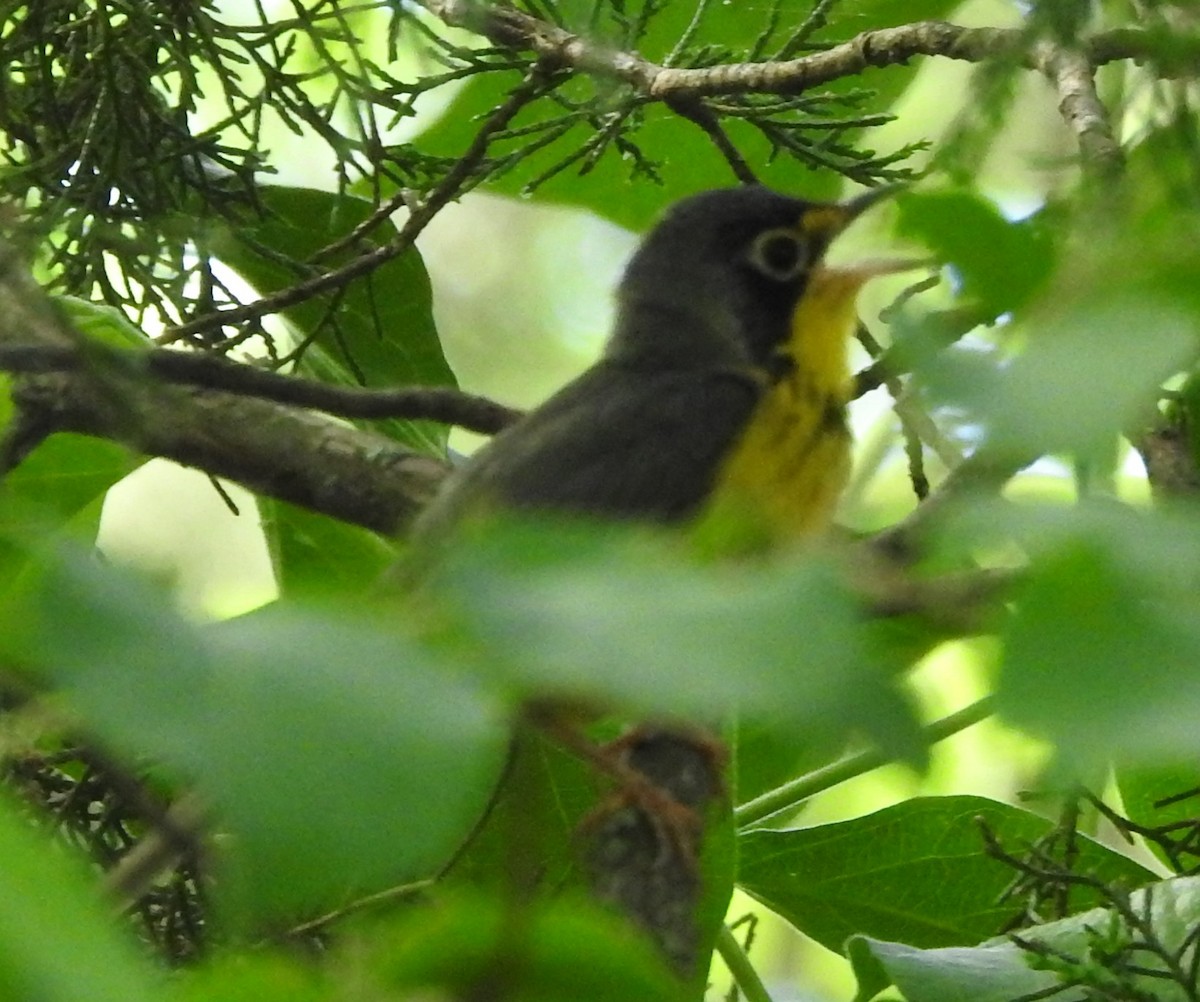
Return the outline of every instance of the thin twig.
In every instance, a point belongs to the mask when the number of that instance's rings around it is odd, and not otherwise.
[[[760,825],[775,815],[794,810],[807,800],[820,793],[873,770],[891,761],[890,757],[877,749],[868,749],[850,755],[765,793],[737,807],[734,812],[734,822],[740,830]],[[986,697],[925,727],[922,733],[927,745],[932,745],[956,734],[987,718],[993,711],[992,697]]]
[[[522,108],[541,94],[547,86],[547,75],[536,71],[513,91],[487,119],[477,132],[471,143],[451,169],[423,200],[413,206],[407,219],[394,238],[339,267],[245,305],[216,311],[169,329],[156,342],[161,345],[171,344],[195,334],[242,323],[279,312],[329,290],[342,287],[408,250],[425,227],[444,206],[454,199],[483,160],[493,136],[506,128]]]
[[[315,380],[282,374],[211,355],[168,349],[153,349],[114,355],[115,360],[128,366],[144,366],[148,373],[175,384],[206,388],[319,411],[351,419],[388,419],[429,420],[450,424],[483,434],[494,434],[518,419],[520,412],[483,397],[468,394],[450,387],[423,386],[383,389],[332,385]],[[23,373],[72,372],[89,370],[93,361],[71,349],[34,345],[0,346],[0,370]]]

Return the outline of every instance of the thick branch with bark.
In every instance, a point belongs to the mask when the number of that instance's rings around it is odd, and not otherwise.
[[[405,449],[387,438],[343,425],[329,419],[253,398],[150,381],[122,383],[119,399],[113,396],[114,383],[99,383],[89,374],[60,374],[22,379],[12,396],[18,407],[39,415],[56,431],[69,431],[111,439],[145,455],[163,457],[239,483],[254,491],[386,534],[400,532],[428,503],[448,469],[442,461]]]
[[[18,412],[4,444],[4,459],[14,465],[47,434],[68,431],[106,438],[144,454],[166,458],[242,484],[252,490],[384,533],[399,532],[427,504],[447,470],[445,462],[404,449],[389,439],[341,424],[328,418],[253,397],[202,386],[179,386],[160,380],[119,354],[84,341],[66,324],[12,254],[0,246],[0,358],[24,362],[27,369],[70,369],[17,378],[11,393]],[[205,360],[194,363],[195,375],[204,375],[211,386],[220,377],[255,379],[245,367]],[[171,367],[190,357],[162,351],[149,354]]]

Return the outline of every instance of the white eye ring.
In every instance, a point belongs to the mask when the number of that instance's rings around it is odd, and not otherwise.
[[[792,281],[805,271],[810,263],[809,250],[804,237],[792,229],[780,227],[763,231],[755,237],[747,252],[747,259],[752,266],[766,277],[779,282]]]

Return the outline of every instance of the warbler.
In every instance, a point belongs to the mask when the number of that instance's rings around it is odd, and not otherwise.
[[[627,266],[618,289],[615,328],[601,358],[585,372],[489,442],[452,476],[418,523],[417,535],[436,535],[473,513],[497,507],[667,522],[695,519],[719,505],[732,505],[763,521],[772,535],[788,538],[811,534],[828,523],[849,471],[850,440],[846,418],[850,379],[846,352],[859,288],[880,267],[832,268],[821,263],[832,240],[886,189],[876,189],[844,203],[815,203],[756,186],[709,191],[678,201],[644,239]]]

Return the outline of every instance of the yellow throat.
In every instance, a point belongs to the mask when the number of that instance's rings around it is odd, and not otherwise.
[[[851,383],[846,351],[856,323],[856,295],[862,286],[877,270],[820,268],[813,275],[795,310],[789,340],[776,351],[782,373],[772,379],[741,438],[719,472],[712,507],[752,519],[773,538],[783,540],[812,535],[828,527],[850,471],[850,438],[844,417]]]

